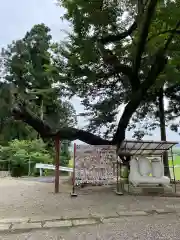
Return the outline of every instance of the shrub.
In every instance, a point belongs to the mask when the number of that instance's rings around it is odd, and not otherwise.
[[[2,147],[4,146],[1,146],[0,151],[0,159],[6,160],[6,161],[10,163],[11,175],[14,177],[19,177],[23,175],[28,175],[33,168],[34,171],[34,167],[36,163],[47,163],[51,164],[53,161],[52,156],[50,156],[50,155],[46,149],[46,145],[39,139],[35,140],[22,140],[24,141],[15,140],[11,141],[8,146]]]
[[[3,168],[11,169],[11,174],[15,177],[19,177],[25,175],[34,174],[32,175],[38,176],[39,174],[39,170],[35,169],[34,167],[36,163],[41,163],[54,164],[54,156],[55,154],[53,146],[49,149],[47,150],[46,144],[40,139],[35,139],[37,140],[14,140],[10,142],[9,142],[8,146],[0,146],[0,159],[3,160]],[[70,157],[69,148],[69,142],[65,141],[61,143],[60,160],[60,165],[63,166],[67,166],[69,162]],[[0,164],[0,170],[1,168],[1,162]],[[47,171],[47,175],[49,174]]]

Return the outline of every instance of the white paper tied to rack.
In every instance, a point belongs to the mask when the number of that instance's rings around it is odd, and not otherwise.
[[[75,172],[75,178],[76,184],[88,183],[97,184],[101,183],[102,184],[107,184],[111,181],[112,181],[114,177],[113,172],[113,166],[112,162],[117,160],[116,159],[116,148],[112,146],[95,146],[81,145],[77,145],[76,149],[75,164],[76,167]]]

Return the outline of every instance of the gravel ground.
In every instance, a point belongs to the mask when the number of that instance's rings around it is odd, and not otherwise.
[[[87,226],[79,227],[68,229],[60,230],[56,229],[52,229],[41,231],[36,231],[20,234],[11,234],[0,236],[0,240],[61,240],[109,240],[173,240],[180,240],[180,225],[179,220],[176,216],[170,215],[164,215],[162,216],[156,216],[140,217],[132,218],[134,217],[126,218],[122,218],[117,222],[102,224],[95,226]]]
[[[178,198],[172,198],[133,196],[118,196],[113,193],[112,189],[103,187],[94,187],[87,189],[85,188],[80,190],[77,198],[71,198],[70,195],[71,189],[68,185],[62,184],[60,186],[60,193],[55,195],[53,192],[54,188],[54,184],[50,183],[44,183],[22,180],[18,180],[3,178],[5,179],[0,179],[0,218],[16,218],[21,217],[42,216],[55,216],[59,217],[61,216],[70,218],[73,217],[87,217],[88,214],[93,212],[105,215],[110,215],[118,211],[135,210],[150,210],[155,208],[160,209],[171,208],[175,208],[180,211],[180,202]]]

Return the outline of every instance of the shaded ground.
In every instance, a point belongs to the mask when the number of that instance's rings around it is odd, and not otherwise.
[[[53,229],[37,231],[33,231],[24,233],[14,234],[8,234],[0,236],[0,240],[51,240],[99,240],[173,240],[179,240],[180,232],[180,228],[179,217],[171,215],[165,215],[161,216],[157,216],[122,218],[115,222],[114,222],[92,226],[85,226],[68,229]]]
[[[81,189],[77,198],[70,198],[71,187],[61,183],[60,189],[60,193],[56,195],[53,193],[54,189],[54,184],[50,183],[43,183],[23,180],[5,179],[0,179],[0,218],[15,218],[19,217],[44,216],[50,216],[65,217],[69,218],[74,217],[87,217],[91,213],[96,213],[109,216],[118,211],[142,210],[161,209],[175,208],[176,210],[180,211],[180,198],[151,197],[139,196],[118,196],[114,194],[111,188],[101,187],[92,187],[88,189]]]
[[[53,183],[55,179],[55,177],[48,176],[46,177],[42,176],[44,177],[30,177],[24,178],[22,179],[28,181],[32,181],[37,182],[35,181],[40,182],[49,183]]]

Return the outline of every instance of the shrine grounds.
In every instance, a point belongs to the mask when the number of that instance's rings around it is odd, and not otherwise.
[[[112,187],[103,186],[99,187],[94,186],[83,188],[77,191],[78,195],[75,199],[70,197],[71,187],[68,183],[64,183],[64,179],[60,181],[60,191],[58,194],[54,194],[54,183],[45,183],[34,181],[29,181],[21,179],[5,178],[0,180],[0,219],[14,219],[27,217],[30,218],[36,217],[43,218],[49,218],[54,217],[67,219],[68,218],[82,218],[90,216],[88,215],[108,216],[115,215],[119,212],[124,211],[128,212],[135,211],[150,211],[154,209],[161,209],[161,211],[171,209],[175,209],[180,211],[180,203],[179,198],[144,196],[132,196],[128,195],[120,196],[115,195]],[[178,183],[177,189],[178,193],[180,190],[180,186]]]
[[[128,195],[120,196],[115,195],[112,187],[108,186],[82,188],[77,191],[78,195],[75,199],[70,197],[71,187],[65,180],[65,178],[60,178],[60,190],[59,194],[54,194],[54,183],[40,182],[34,179],[30,181],[23,179],[4,178],[0,180],[0,240],[24,239],[57,239],[106,239],[160,239],[159,236],[164,237],[161,239],[178,239],[179,233],[180,205],[179,198],[170,197],[136,196],[132,196]],[[180,193],[180,184],[176,188]],[[141,232],[144,228],[144,233]]]

